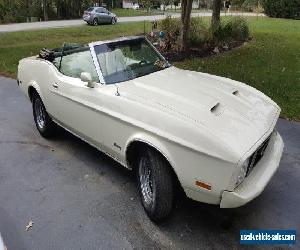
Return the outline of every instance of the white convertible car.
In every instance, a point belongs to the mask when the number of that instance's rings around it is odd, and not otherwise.
[[[115,40],[94,42],[87,45],[70,44],[51,51],[45,56],[35,56],[23,59],[19,62],[18,73],[18,85],[32,102],[34,120],[38,130],[43,137],[50,137],[55,131],[55,127],[59,125],[110,156],[125,167],[135,171],[142,203],[149,217],[155,221],[161,220],[169,214],[172,208],[177,187],[181,186],[187,196],[199,202],[217,204],[222,208],[232,208],[242,206],[260,194],[278,168],[284,146],[280,134],[274,129],[280,113],[280,108],[269,98],[257,90],[240,82],[208,74],[182,70],[170,65],[158,52],[145,37],[126,37]]]

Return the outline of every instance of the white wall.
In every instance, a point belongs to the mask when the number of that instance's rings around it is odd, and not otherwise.
[[[124,9],[132,9],[133,5],[133,1],[131,0],[123,0],[123,1],[122,5]]]
[[[199,0],[194,0],[192,4],[192,8],[194,9],[198,8],[199,4],[199,2],[198,4]],[[165,10],[175,9],[175,6],[173,5],[167,5],[165,8]],[[180,9],[181,7],[181,3],[179,3],[177,7],[176,8],[176,9]],[[164,5],[162,4],[160,7],[161,11],[162,10],[164,9]]]

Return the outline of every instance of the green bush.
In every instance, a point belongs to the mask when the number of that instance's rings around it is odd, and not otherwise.
[[[229,20],[230,21],[222,22],[218,29],[213,32],[214,42],[215,46],[221,45],[221,44],[233,41],[243,41],[248,39],[250,34],[248,25],[245,19],[240,17],[234,17]]]
[[[247,22],[244,18],[238,17],[234,17],[236,18],[233,18],[226,24],[231,26],[231,32],[230,36],[235,40],[244,40],[248,39],[250,34],[249,27]]]
[[[212,36],[207,23],[206,24],[202,18],[193,18],[191,19],[190,34],[190,45],[193,47],[197,47],[206,48],[210,46],[210,42],[212,38]]]
[[[267,15],[271,17],[282,18],[294,18],[299,10],[300,6],[300,0],[263,0],[262,3],[266,15]]]

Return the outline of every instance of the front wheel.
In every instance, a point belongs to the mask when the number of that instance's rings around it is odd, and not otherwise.
[[[112,25],[116,24],[116,22],[117,22],[115,17],[112,17],[111,22]]]
[[[139,191],[143,206],[147,214],[152,221],[158,222],[164,219],[169,215],[171,211],[173,206],[173,202],[174,188],[172,174],[170,167],[168,163],[161,154],[154,150],[150,149],[146,149],[141,155],[138,163],[137,172],[137,178]]]
[[[34,120],[37,128],[39,132],[43,137],[47,138],[51,137],[54,133],[56,128],[56,125],[48,114],[42,101],[41,97],[36,93],[34,93],[32,97],[32,103]]]

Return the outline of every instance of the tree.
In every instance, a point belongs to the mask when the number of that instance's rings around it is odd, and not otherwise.
[[[160,4],[163,5],[163,11],[165,11],[165,7],[171,4],[172,4],[173,0],[160,0]]]
[[[153,0],[139,0],[139,2],[143,7],[144,8],[148,11],[146,12],[148,12],[153,4]]]
[[[193,0],[181,0],[181,27],[180,46],[180,50],[184,52],[188,50],[188,45],[190,29],[190,20],[192,5]]]
[[[231,4],[236,6],[240,7],[244,4],[245,0],[231,0]],[[253,0],[251,0],[249,0],[251,1]],[[254,0],[255,1],[257,0]]]
[[[271,17],[282,18],[294,18],[297,14],[299,12],[300,4],[300,0],[263,0],[262,3],[266,15],[267,15]]]
[[[48,12],[47,8],[48,10],[47,5],[47,0],[42,0],[41,4],[42,3],[43,14],[44,20],[44,21],[48,21]]]
[[[202,8],[208,9],[211,8],[212,0],[198,0],[198,7],[199,9]]]
[[[222,0],[213,0],[212,10],[213,12],[212,11],[211,27],[213,31],[217,30],[220,25],[220,15],[222,3]]]
[[[179,0],[173,0],[173,3],[175,7],[175,11],[176,10],[176,6],[177,8],[180,2]]]
[[[243,8],[247,11],[254,11],[258,13],[259,13],[262,8],[262,0],[245,0],[242,5]]]

